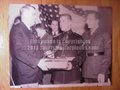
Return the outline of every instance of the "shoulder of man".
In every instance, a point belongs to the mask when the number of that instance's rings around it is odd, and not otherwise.
[[[51,35],[48,33],[47,32],[45,36],[47,40],[48,38],[49,40],[53,39],[52,35]]]
[[[57,36],[52,39],[57,39],[58,40],[64,38],[64,37],[66,33],[64,32],[62,33],[61,33]]]
[[[111,39],[111,33],[107,31],[103,31],[98,34],[99,35],[105,39],[106,38],[107,39]]]
[[[90,34],[90,31],[85,31],[82,35],[83,39],[84,38]]]
[[[77,33],[72,31],[70,36],[76,38],[82,39],[82,36],[81,35]]]
[[[20,23],[13,25],[11,29],[12,30],[16,30],[21,29],[23,25]]]

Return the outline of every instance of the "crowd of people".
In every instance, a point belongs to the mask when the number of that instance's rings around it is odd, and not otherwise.
[[[48,31],[42,23],[36,24],[36,8],[30,5],[24,5],[20,10],[20,16],[16,18],[10,32],[10,52],[12,59],[12,77],[15,84],[16,85],[35,83],[44,84],[64,84],[81,83],[85,82],[86,83],[102,83],[107,82],[110,77],[111,57],[111,35],[105,31],[101,31],[100,24],[99,26],[100,20],[100,18],[98,13],[94,11],[89,12],[86,17],[86,19],[87,31],[86,29],[82,36],[78,34],[72,30],[72,16],[69,14],[61,14],[59,20],[55,19],[50,21],[49,29]],[[45,62],[42,58],[49,58],[56,59],[54,58],[59,58],[63,57],[75,57],[72,61],[68,62],[67,67],[64,69],[49,69],[45,66]],[[84,41],[88,41],[86,40],[90,41],[89,43],[85,43]],[[44,42],[49,40],[49,43]],[[69,42],[72,41],[76,41],[72,43]],[[76,42],[78,41],[83,41],[81,42]]]

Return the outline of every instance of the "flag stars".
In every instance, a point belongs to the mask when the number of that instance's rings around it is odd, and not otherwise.
[[[45,21],[46,21],[46,18],[42,19]]]
[[[52,9],[49,9],[50,12],[52,12]]]
[[[49,25],[45,24],[46,27],[49,27],[47,26]]]
[[[57,10],[53,10],[57,13],[59,11]]]
[[[50,13],[50,17],[53,17],[52,13],[51,15]]]
[[[56,6],[55,4],[55,8],[58,8],[57,4]]]
[[[40,18],[45,27],[47,28],[48,26],[49,21],[50,21],[55,18],[59,18],[59,6],[55,4],[55,5],[50,4],[48,5],[40,5],[39,8],[42,7],[43,8],[41,12],[42,12]],[[40,11],[40,10],[39,9],[39,11]],[[42,16],[42,17],[41,18],[41,16]]]
[[[45,11],[48,11],[46,10],[48,9],[44,8]]]
[[[56,16],[57,17],[59,17],[58,13]]]
[[[40,18],[40,20],[43,20],[43,18]]]
[[[46,13],[46,16],[48,16],[48,13]]]

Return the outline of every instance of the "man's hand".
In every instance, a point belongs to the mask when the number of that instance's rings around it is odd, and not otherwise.
[[[103,74],[98,74],[98,82],[100,83],[104,83],[105,81],[105,75]]]
[[[70,61],[69,63],[68,61],[67,70],[71,70],[72,69],[72,65]]]
[[[48,71],[48,69],[45,61],[47,60],[45,59],[41,59],[39,63],[38,62],[38,67],[42,69],[44,71]]]
[[[43,54],[46,54],[44,55],[50,58],[54,58],[54,53],[50,50],[48,51],[47,51]]]

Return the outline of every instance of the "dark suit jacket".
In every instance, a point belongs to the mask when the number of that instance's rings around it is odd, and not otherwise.
[[[85,59],[85,51],[83,50],[76,49],[72,49],[72,48],[77,47],[81,47],[82,45],[82,43],[76,43],[78,42],[74,43],[70,42],[67,41],[77,40],[75,41],[80,40],[82,40],[82,37],[78,34],[74,32],[73,33],[71,29],[70,31],[66,32],[65,32],[59,36],[53,39],[56,41],[59,40],[56,45],[59,46],[60,43],[63,48],[63,50],[57,50],[55,54],[56,57],[62,57],[63,55],[67,57],[75,57],[75,59],[71,62],[73,66],[72,70],[66,71],[68,70],[64,70],[56,71],[53,73],[53,80],[61,83],[69,83],[73,81],[80,81],[81,77],[81,72],[80,70],[81,66]],[[70,47],[71,47],[71,48],[67,48]]]
[[[101,31],[100,27],[99,29],[98,29],[91,35],[90,36],[90,31],[85,32],[83,35],[84,39],[86,40],[90,40],[90,43],[87,43],[86,46],[86,53],[102,52],[104,52],[104,55],[94,56],[87,56],[85,61],[83,65],[83,77],[88,78],[97,78],[98,74],[101,73],[107,75],[109,72],[109,68],[111,64],[111,35],[108,33],[104,31]]]
[[[22,22],[18,24],[13,26],[10,33],[10,48],[12,59],[12,75],[15,82],[15,84],[20,85],[18,84],[23,84],[32,83],[41,82],[42,76],[42,72],[37,66],[37,65],[39,61],[43,56],[43,51],[41,51],[37,49],[36,50],[38,44],[36,40],[37,40],[35,36],[32,33],[24,24],[24,22],[23,24]]]

